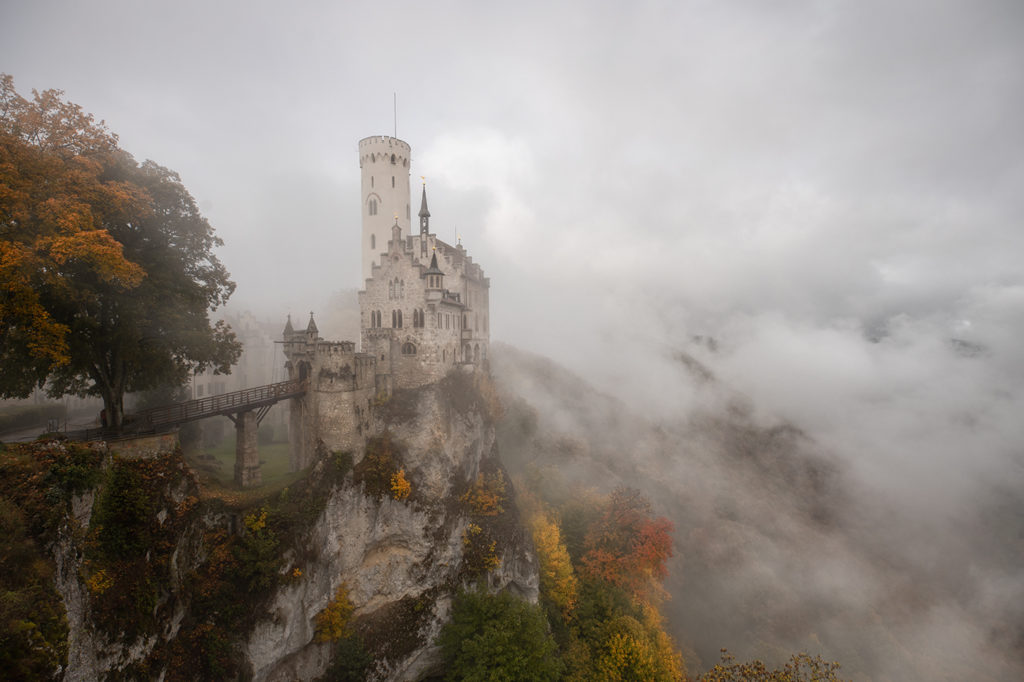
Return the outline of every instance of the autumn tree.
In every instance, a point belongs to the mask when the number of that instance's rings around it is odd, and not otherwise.
[[[584,573],[589,577],[605,581],[623,589],[635,597],[643,599],[650,597],[667,573],[666,562],[672,555],[672,523],[664,517],[653,518],[649,501],[637,490],[620,486],[612,492],[597,519],[590,525],[584,541],[585,553],[582,560]]]
[[[721,662],[699,677],[697,682],[843,682],[837,675],[841,664],[825,660],[818,656],[813,657],[804,653],[794,655],[780,668],[769,668],[764,662],[757,660],[746,662],[738,662],[727,650],[723,649]]]
[[[235,287],[213,250],[221,243],[176,174],[150,161],[139,164],[117,145],[117,136],[76,105],[63,100],[61,91],[34,92],[32,101],[19,96],[9,75],[0,74],[0,279],[0,396],[23,397],[44,384],[49,395],[96,395],[102,398],[111,426],[122,425],[124,393],[184,383],[192,371],[228,372],[241,351],[232,331],[221,323],[212,325],[208,314],[226,301]]]

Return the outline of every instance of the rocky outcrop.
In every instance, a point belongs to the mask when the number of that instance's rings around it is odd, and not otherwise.
[[[445,621],[455,590],[472,579],[463,566],[463,534],[471,517],[458,501],[458,493],[472,483],[486,458],[495,456],[493,423],[471,377],[454,377],[451,381],[397,394],[381,413],[379,426],[402,448],[401,463],[415,492],[405,501],[371,495],[351,478],[333,491],[308,540],[318,550],[317,560],[305,566],[302,580],[277,592],[270,609],[271,617],[258,623],[245,646],[255,680],[311,679],[325,672],[328,661],[328,646],[314,642],[314,616],[325,608],[340,584],[347,587],[358,629],[373,633],[374,677],[381,680],[414,680],[437,671],[441,658],[433,643]],[[499,540],[501,563],[485,577],[493,589],[509,589],[534,602],[538,593],[538,572],[529,542],[513,522]],[[514,504],[506,513],[514,514]]]

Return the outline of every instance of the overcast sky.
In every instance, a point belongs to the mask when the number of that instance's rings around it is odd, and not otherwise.
[[[630,358],[661,354],[696,333],[718,337],[725,358],[742,361],[744,348],[778,348],[791,364],[834,373],[833,355],[863,357],[861,341],[916,331],[931,339],[959,338],[983,346],[1007,367],[1020,369],[1017,334],[1024,325],[1024,142],[1024,2],[926,1],[505,3],[175,2],[4,2],[0,14],[0,70],[13,74],[18,90],[56,88],[109,124],[129,152],[177,170],[225,243],[220,255],[239,286],[232,304],[281,319],[323,306],[332,291],[359,287],[359,138],[394,133],[393,95],[398,94],[397,134],[413,146],[413,179],[426,175],[434,229],[450,241],[458,234],[492,280],[492,335],[594,373],[607,383],[647,377]],[[863,378],[855,367],[841,370],[838,381]],[[771,376],[742,387],[755,393]]]

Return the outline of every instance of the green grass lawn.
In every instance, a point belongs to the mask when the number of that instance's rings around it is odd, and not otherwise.
[[[258,445],[258,449],[261,466],[262,486],[242,491],[234,483],[235,445],[235,433],[229,433],[216,448],[204,448],[202,455],[187,455],[186,458],[193,469],[197,473],[204,496],[218,497],[233,505],[247,506],[285,487],[305,475],[305,471],[289,472],[288,442],[278,442]]]

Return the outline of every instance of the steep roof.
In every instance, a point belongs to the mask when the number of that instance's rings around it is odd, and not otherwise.
[[[444,272],[439,269],[437,259],[436,250],[432,255],[432,257],[429,268],[423,273],[424,276],[429,275],[444,275]]]

